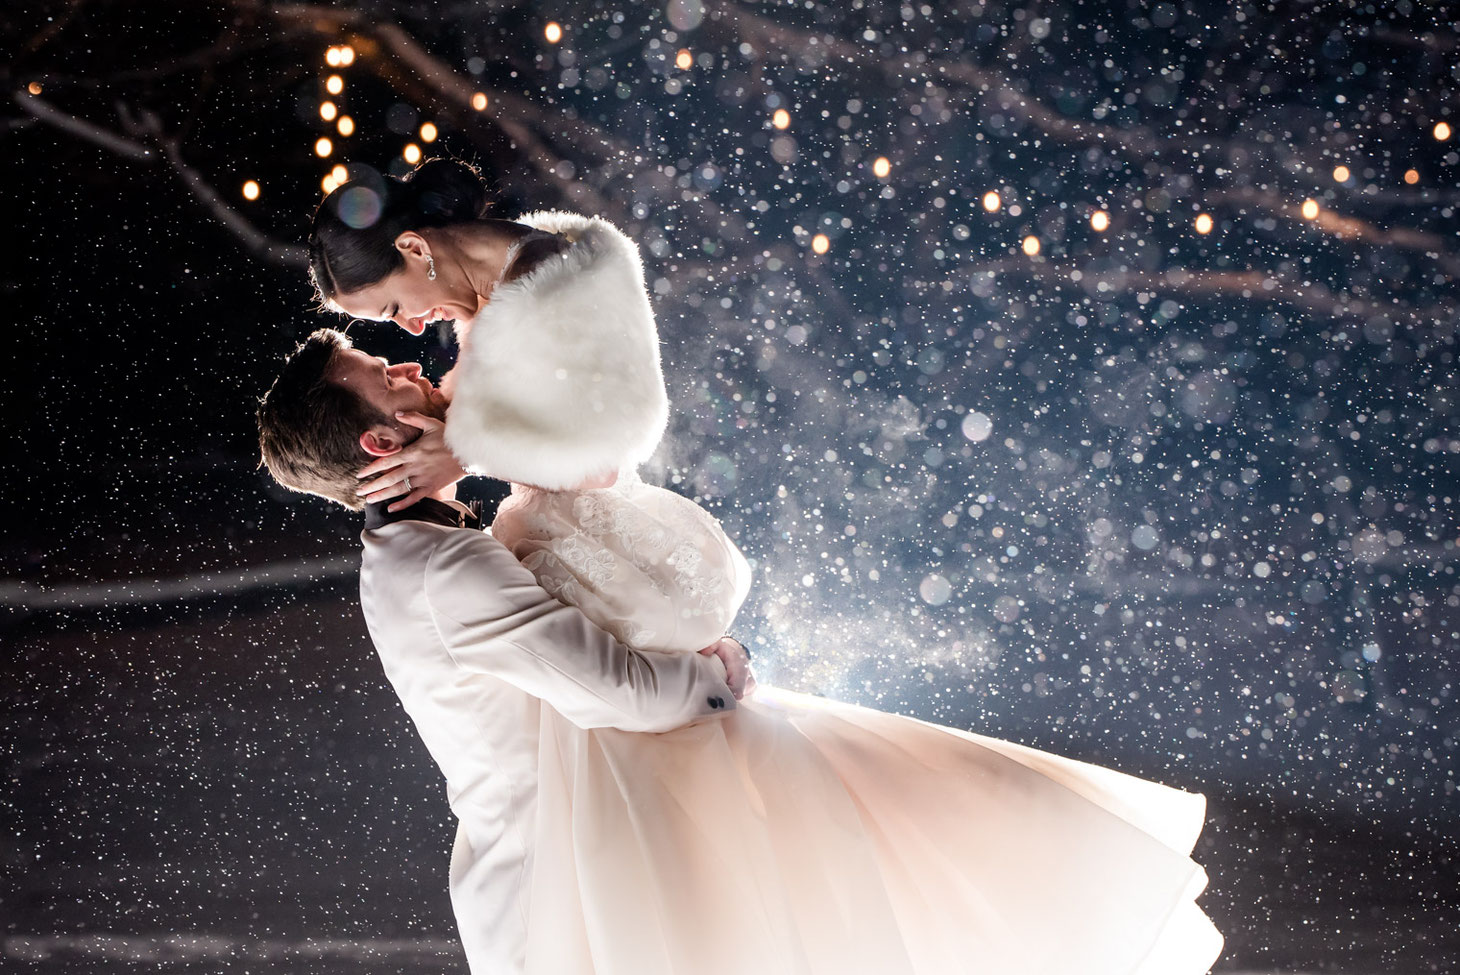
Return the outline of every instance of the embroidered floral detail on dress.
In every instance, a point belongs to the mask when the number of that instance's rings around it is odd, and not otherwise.
[[[556,554],[569,569],[592,589],[601,589],[609,584],[613,577],[615,569],[615,560],[613,554],[582,534],[576,534],[557,543],[555,547]]]

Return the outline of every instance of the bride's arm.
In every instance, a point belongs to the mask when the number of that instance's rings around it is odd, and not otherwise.
[[[427,497],[446,499],[454,497],[456,483],[466,475],[464,467],[444,442],[444,422],[418,412],[397,413],[397,422],[422,429],[421,436],[395,453],[377,458],[357,472],[360,482],[357,492],[367,504],[395,498],[401,499],[389,506],[389,511],[397,511]]]

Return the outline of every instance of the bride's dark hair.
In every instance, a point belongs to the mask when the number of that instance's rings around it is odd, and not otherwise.
[[[423,162],[403,178],[389,177],[363,167],[322,201],[314,216],[309,239],[309,272],[321,302],[329,305],[341,295],[353,293],[378,282],[404,265],[404,257],[394,244],[402,232],[475,221],[484,217],[490,199],[479,171],[465,162],[447,158],[434,158]]]

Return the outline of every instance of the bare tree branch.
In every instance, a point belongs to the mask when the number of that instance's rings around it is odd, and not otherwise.
[[[159,118],[151,111],[143,111],[138,118],[138,124],[156,143],[189,192],[228,230],[243,243],[246,249],[258,256],[280,265],[302,269],[308,266],[307,252],[302,246],[284,243],[267,236],[237,212],[206,179],[183,160],[176,140],[166,136]]]
[[[150,163],[158,161],[158,154],[151,147],[116,134],[108,130],[65,112],[38,96],[21,91],[14,94],[13,101],[23,110],[37,119],[72,135],[102,147],[115,154],[142,162]]]
[[[153,112],[145,111],[135,116],[121,104],[118,109],[132,134],[144,136],[157,147],[120,135],[69,114],[37,96],[22,92],[14,95],[14,102],[36,119],[123,157],[148,164],[165,158],[192,195],[228,230],[241,241],[248,250],[263,258],[285,266],[301,268],[307,265],[307,255],[302,247],[279,242],[261,232],[233,209],[209,183],[183,160],[175,140],[164,136],[160,120]]]
[[[1160,272],[1060,265],[1040,258],[1026,259],[1011,258],[964,267],[964,276],[1013,274],[1062,287],[1078,287],[1095,298],[1119,292],[1142,291],[1182,295],[1195,298],[1222,297],[1261,302],[1277,302],[1311,314],[1346,320],[1385,317],[1418,325],[1453,329],[1460,317],[1460,306],[1446,302],[1417,308],[1397,301],[1383,303],[1336,294],[1322,284],[1294,281],[1278,273],[1259,271],[1196,271],[1174,267]]]
[[[1453,275],[1460,275],[1460,258],[1446,252],[1446,239],[1437,234],[1403,227],[1386,230],[1359,218],[1345,215],[1320,206],[1316,217],[1310,221],[1302,218],[1300,206],[1275,193],[1249,188],[1208,193],[1205,198],[1211,201],[1227,201],[1250,205],[1300,222],[1309,223],[1343,240],[1355,240],[1376,245],[1385,245],[1421,252],[1434,259]]]

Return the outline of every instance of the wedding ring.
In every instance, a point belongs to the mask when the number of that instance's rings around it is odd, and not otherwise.
[[[408,475],[404,477],[404,486],[407,492],[409,492],[412,490],[410,480]]]

